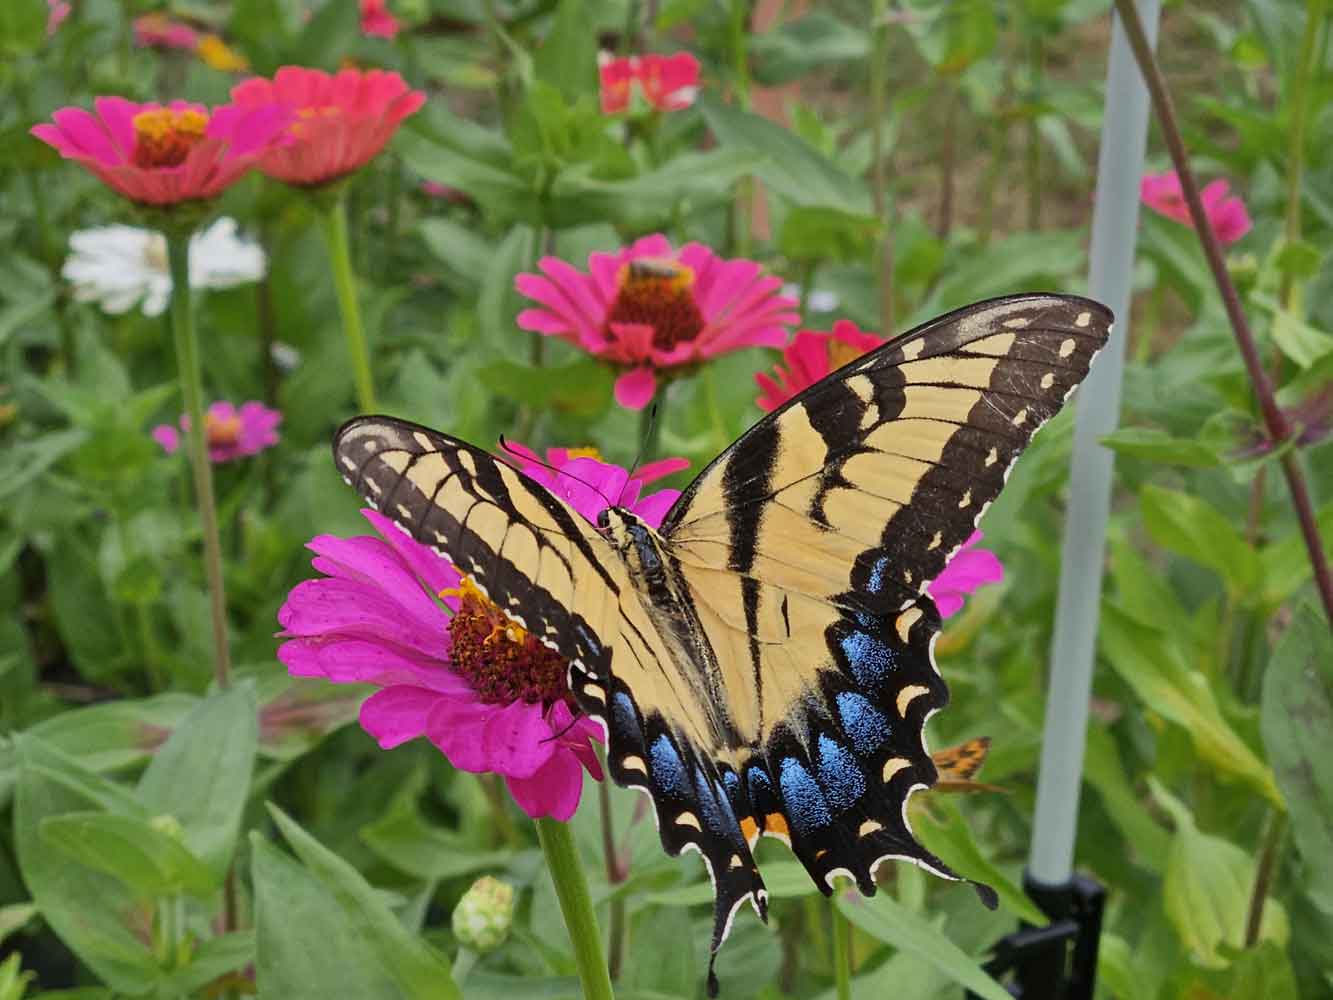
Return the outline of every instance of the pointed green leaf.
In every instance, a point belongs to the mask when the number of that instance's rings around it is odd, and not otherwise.
[[[919,914],[883,893],[869,899],[853,892],[838,892],[834,897],[835,905],[854,925],[874,937],[925,960],[953,981],[988,1000],[1012,1000],[1010,994],[981,968],[977,962]]]
[[[1301,604],[1277,648],[1265,676],[1261,715],[1263,740],[1288,806],[1295,843],[1305,864],[1302,882],[1305,890],[1325,913],[1333,914],[1333,870],[1328,863],[1333,856],[1333,759],[1329,752],[1329,739],[1333,729],[1333,643],[1325,617],[1309,604]]]
[[[1260,564],[1255,549],[1246,542],[1235,522],[1202,499],[1148,484],[1141,492],[1140,499],[1145,526],[1157,543],[1217,572],[1233,592],[1243,597],[1257,591],[1260,581]]]
[[[241,681],[224,691],[216,692],[200,703],[179,725],[146,768],[139,785],[139,798],[151,815],[171,815],[182,825],[185,845],[221,879],[230,865],[242,813],[249,795],[251,775],[258,742],[257,706],[253,682]]]
[[[221,882],[173,836],[144,820],[107,813],[86,811],[67,813],[42,819],[39,830],[42,840],[79,864],[114,877],[141,896],[157,898],[182,890],[202,896],[218,888]]]
[[[596,93],[597,87],[597,37],[589,28],[593,11],[589,10],[584,0],[560,0],[551,31],[534,55],[533,66],[537,78],[558,88],[566,98],[573,100],[584,94]]]
[[[352,866],[319,843],[283,812],[270,804],[270,812],[287,840],[309,871],[333,896],[340,910],[358,935],[369,944],[391,978],[401,988],[403,996],[445,1000],[459,995],[453,983],[449,961],[420,939],[407,931],[374,890]]]
[[[1256,863],[1253,855],[1227,840],[1199,830],[1188,807],[1165,789],[1155,777],[1148,778],[1155,799],[1171,816],[1177,827],[1171,844],[1163,886],[1165,911],[1196,962],[1207,968],[1222,968],[1228,964],[1225,947],[1238,949],[1243,945],[1250,895],[1254,882]],[[1265,903],[1260,930],[1261,937],[1285,945],[1290,932],[1286,914],[1280,903],[1270,897]]]

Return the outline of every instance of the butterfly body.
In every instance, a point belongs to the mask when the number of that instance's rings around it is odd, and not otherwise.
[[[610,776],[651,796],[663,846],[674,855],[693,848],[704,858],[715,892],[714,955],[746,900],[764,917],[768,898],[751,850],[761,835],[785,841],[826,895],[840,875],[873,894],[877,867],[888,858],[906,859],[948,879],[959,877],[914,840],[905,810],[909,795],[936,782],[937,770],[924,741],[924,723],[949,700],[932,652],[941,619],[925,588],[968,537],[1033,433],[1058,410],[1110,333],[1110,313],[1097,303],[1069,296],[1027,295],[979,303],[919,327],[839,369],[757,423],[694,479],[656,529],[628,510],[608,506],[593,525],[541,485],[481,449],[427,428],[383,417],[356,418],[334,440],[335,461],[353,487],[412,536],[446,556],[514,620],[570,661],[569,687],[580,708],[606,726]],[[993,906],[994,892],[978,885],[982,898]]]

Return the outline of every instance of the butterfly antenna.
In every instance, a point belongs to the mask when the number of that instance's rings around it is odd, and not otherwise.
[[[645,455],[649,441],[653,440],[655,430],[658,417],[658,403],[653,403],[650,410],[644,433],[640,440],[638,454],[629,472],[629,478],[633,479],[635,473],[638,469]]]
[[[611,499],[597,486],[565,469],[559,468],[545,461],[534,454],[526,454],[511,446],[504,436],[500,434],[499,443],[502,450],[523,462],[535,464],[552,472],[558,477],[566,477],[582,484],[598,495],[605,503],[607,507],[616,506],[616,502]]]
[[[584,713],[576,707],[572,718],[569,724],[559,733],[553,735],[540,741],[542,743],[548,742],[561,739],[567,733],[584,717]]]

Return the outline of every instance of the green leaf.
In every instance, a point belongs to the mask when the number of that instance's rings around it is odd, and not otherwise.
[[[136,995],[149,991],[160,977],[155,955],[126,924],[127,915],[144,916],[134,893],[118,880],[74,864],[39,835],[42,821],[119,798],[104,787],[110,784],[27,735],[18,739],[20,770],[15,798],[14,841],[22,878],[42,916],[64,943],[100,980],[118,992]],[[121,794],[134,806],[133,800],[122,789]]]
[[[1135,621],[1113,602],[1103,602],[1101,640],[1105,656],[1117,673],[1132,687],[1144,707],[1181,726],[1187,732],[1198,755],[1220,773],[1245,780],[1281,809],[1283,801],[1271,771],[1227,722],[1203,673],[1186,667],[1184,656],[1175,642],[1163,632]]]
[[[864,183],[848,175],[794,133],[760,116],[723,103],[705,94],[698,103],[718,142],[724,147],[737,147],[759,153],[765,158],[755,171],[773,190],[799,205],[816,205],[832,208],[851,215],[873,216],[873,209],[869,192]]]
[[[534,196],[526,182],[508,170],[497,167],[473,155],[440,142],[424,133],[406,127],[401,129],[395,141],[395,147],[409,168],[425,178],[463,190],[485,207],[508,218],[525,217],[533,211]]]
[[[472,849],[455,833],[429,824],[422,818],[413,801],[399,797],[387,813],[360,831],[360,837],[377,855],[398,869],[423,881],[439,881],[487,869],[503,869],[513,858],[513,851],[479,851]]]
[[[145,820],[99,812],[74,812],[45,818],[39,826],[42,840],[80,865],[112,876],[140,895],[156,899],[181,890],[203,897],[222,883],[174,837]]]
[[[1260,940],[1255,947],[1246,949],[1238,955],[1227,969],[1207,972],[1198,980],[1186,987],[1179,995],[1194,1000],[1229,1000],[1233,998],[1261,998],[1265,1000],[1300,1000],[1301,995],[1291,961],[1284,949],[1273,942]]]
[[[513,344],[516,338],[516,315],[529,302],[517,293],[514,286],[516,275],[533,267],[538,250],[536,232],[528,226],[516,226],[510,230],[494,249],[488,259],[480,289],[477,309],[482,336],[493,345]],[[537,333],[529,333],[530,337],[543,336]]]
[[[1302,603],[1274,652],[1264,679],[1261,716],[1263,740],[1289,812],[1295,844],[1305,864],[1302,880],[1304,890],[1324,912],[1333,915],[1333,871],[1328,863],[1333,856],[1333,760],[1329,753],[1329,736],[1333,731],[1333,642],[1326,619],[1314,606]]]
[[[48,11],[45,4],[19,1],[0,3],[0,49],[11,52],[20,52],[34,49],[45,40],[45,27]],[[18,68],[11,67],[6,75]]]
[[[771,898],[798,898],[819,892],[802,865],[797,862],[775,862],[764,864],[761,869],[763,878]],[[680,887],[644,894],[642,898],[647,902],[669,906],[687,906],[711,902],[713,898],[712,886],[706,881]]]
[[[493,243],[482,235],[473,227],[464,225],[451,219],[435,217],[422,220],[418,225],[418,230],[430,251],[460,280],[456,283],[457,289],[468,294],[480,284],[493,249]]]
[[[573,100],[584,94],[596,93],[598,84],[597,67],[597,37],[590,27],[591,13],[583,0],[560,0],[552,30],[537,50],[533,60],[535,74],[537,78],[554,86],[568,99]]]
[[[778,240],[779,248],[786,257],[794,260],[855,262],[866,259],[872,254],[872,244],[879,227],[875,219],[859,215],[852,215],[825,207],[797,205],[786,213]]]
[[[227,933],[202,941],[190,957],[189,964],[168,975],[157,992],[160,997],[182,997],[192,995],[222,976],[241,969],[255,961],[255,933],[252,929]]]
[[[1124,427],[1100,439],[1100,443],[1118,453],[1158,463],[1196,468],[1214,467],[1220,463],[1220,457],[1216,451],[1197,439],[1176,438],[1161,429],[1148,427]]]
[[[852,892],[839,892],[834,897],[835,905],[854,925],[877,939],[924,959],[954,982],[989,1000],[1012,1000],[1010,994],[981,968],[979,964],[921,916],[883,893],[869,899]]]
[[[1001,871],[979,848],[957,804],[944,795],[936,795],[914,822],[914,830],[920,842],[963,876],[993,886],[1002,904],[1009,912],[1035,926],[1044,926],[1049,920],[1019,886]]]
[[[115,701],[65,711],[32,726],[27,732],[65,754],[78,760],[81,765],[95,772],[105,772],[144,762],[180,723],[200,700],[195,696],[177,692],[170,692],[144,699]]]
[[[199,704],[179,725],[146,768],[139,785],[139,798],[152,815],[168,814],[181,823],[185,843],[221,880],[230,866],[240,821],[250,790],[250,781],[258,740],[256,696],[252,682],[241,680],[225,691],[214,693]]]
[[[610,402],[614,377],[609,366],[594,360],[586,360],[559,367],[538,368],[506,361],[495,362],[480,369],[477,375],[481,382],[497,394],[542,409],[550,408],[577,416],[593,416],[604,411]]]
[[[271,805],[268,809],[284,836],[310,872],[336,900],[337,908],[362,940],[372,949],[378,962],[407,997],[447,999],[460,996],[453,982],[449,961],[420,939],[407,931],[372,888],[352,866],[320,844],[282,811]]]
[[[31,439],[8,444],[0,458],[0,500],[5,500],[17,494],[62,459],[83,444],[88,438],[87,432],[79,428],[47,433]]]
[[[359,11],[356,5],[332,1],[321,5],[299,34],[293,61],[308,66],[337,70],[339,61],[353,48],[360,31]]]
[[[1304,537],[1298,528],[1293,528],[1278,540],[1264,547],[1260,553],[1263,568],[1264,604],[1274,608],[1287,599],[1312,576],[1312,568]],[[1322,539],[1325,554],[1333,554],[1333,500],[1324,504],[1316,514],[1317,535]]]
[[[1163,887],[1166,913],[1196,963],[1207,968],[1221,968],[1229,964],[1223,948],[1239,949],[1243,945],[1250,894],[1253,887],[1256,863],[1252,854],[1222,838],[1199,830],[1189,809],[1167,791],[1153,775],[1148,780],[1155,799],[1177,824],[1169,853]],[[1284,946],[1290,931],[1285,911],[1277,900],[1269,898],[1265,903],[1260,930],[1260,936]]]
[[[1333,335],[1313,326],[1288,309],[1280,309],[1274,314],[1271,332],[1272,338],[1284,355],[1303,368],[1308,368],[1333,352]]]
[[[1240,599],[1251,598],[1258,592],[1261,574],[1258,553],[1244,538],[1234,522],[1203,499],[1149,484],[1139,494],[1145,527],[1157,543],[1217,572],[1226,582],[1229,590]]]
[[[816,10],[803,16],[780,23],[775,29],[753,36],[750,43],[750,54],[755,63],[755,76],[758,81],[770,86],[788,82],[818,69],[857,62],[866,58],[870,50],[870,34],[861,28],[849,25],[828,12]]]
[[[37,914],[37,907],[28,901],[20,903],[12,903],[0,906],[0,945],[12,933],[20,929]]]

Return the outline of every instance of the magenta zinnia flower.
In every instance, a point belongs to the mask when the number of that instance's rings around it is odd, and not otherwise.
[[[927,592],[934,601],[941,616],[947,618],[961,609],[966,596],[986,584],[1002,581],[1004,574],[1003,565],[995,554],[988,550],[973,548],[983,537],[982,531],[974,531],[955,554],[938,576],[928,585]]]
[[[194,52],[199,40],[199,34],[189,25],[158,13],[150,13],[135,18],[132,25],[135,44],[141,47],[148,47],[162,49],[175,49]]]
[[[228,401],[213,402],[205,414],[205,433],[211,461],[216,464],[228,462],[257,453],[276,444],[278,440],[277,427],[282,419],[281,413],[255,401],[246,402],[238,409]],[[183,432],[188,432],[189,420],[187,415],[182,415],[179,422],[180,431],[170,425],[158,425],[150,435],[170,454],[179,448]]]
[[[280,140],[290,114],[276,105],[251,108],[219,107],[211,112],[201,105],[178,101],[164,107],[155,103],[139,104],[117,97],[97,97],[94,112],[68,106],[53,113],[54,124],[44,123],[33,127],[30,133],[52,146],[65,158],[77,160],[115,191],[138,203],[167,206],[184,201],[214,198],[243,175],[273,143]]]
[[[800,330],[783,351],[783,360],[775,365],[773,377],[761,372],[755,374],[755,379],[762,391],[755,403],[766,411],[771,411],[829,374],[865,353],[885,343],[884,339],[873,333],[861,330],[856,324],[846,320],[835,322],[832,331]]]
[[[377,155],[393,136],[403,119],[416,112],[426,100],[423,91],[410,90],[398,72],[346,69],[336,74],[295,66],[283,66],[272,79],[252,78],[232,88],[232,100],[242,108],[258,108],[276,104],[284,108],[290,117],[289,141],[268,151],[259,164],[263,173],[290,185],[305,187],[319,186],[355,172]]]
[[[599,57],[600,96],[602,113],[611,114],[630,110],[635,88],[651,108],[662,111],[682,110],[692,105],[698,92],[700,65],[697,59],[689,52],[680,52],[670,56],[651,54],[635,57],[614,57],[604,54]]]
[[[745,259],[723,260],[702,244],[690,243],[675,251],[664,235],[647,236],[615,253],[592,253],[587,275],[556,257],[543,257],[538,265],[543,274],[521,273],[515,280],[517,290],[541,305],[520,312],[517,323],[525,329],[558,336],[623,369],[614,389],[618,403],[632,409],[642,409],[656,393],[657,371],[696,364],[720,354],[750,346],[780,346],[787,338],[786,324],[797,322],[796,301],[777,294],[782,282],[776,277],[763,275],[759,263]]]
[[[386,518],[369,509],[363,513],[381,537],[363,536],[347,539],[321,535],[309,542],[322,577],[297,584],[278,614],[286,640],[277,654],[293,676],[322,676],[335,683],[369,683],[381,688],[361,705],[360,725],[386,749],[424,735],[460,770],[502,774],[515,800],[529,816],[569,820],[579,804],[584,767],[599,781],[602,775],[590,741],[603,738],[600,727],[587,717],[577,718],[567,682],[568,662],[514,623],[447,560],[403,534]],[[538,470],[561,496],[570,496],[578,512],[591,520],[610,502],[625,504],[655,525],[676,495],[672,490],[664,507],[660,493],[638,498],[644,482],[616,466],[555,449],[547,454],[556,471],[541,467],[539,456],[518,444],[516,465]],[[649,475],[664,475],[661,462]]]
[[[1239,241],[1252,227],[1252,223],[1243,201],[1238,197],[1230,196],[1228,181],[1219,178],[1205,186],[1200,194],[1207,219],[1218,239],[1224,246]],[[1187,226],[1193,224],[1178,174],[1173,170],[1159,174],[1145,174],[1141,180],[1140,193],[1142,201],[1155,211]]]
[[[48,17],[46,25],[46,33],[48,37],[53,36],[72,10],[71,4],[65,0],[47,0],[48,8]]]

